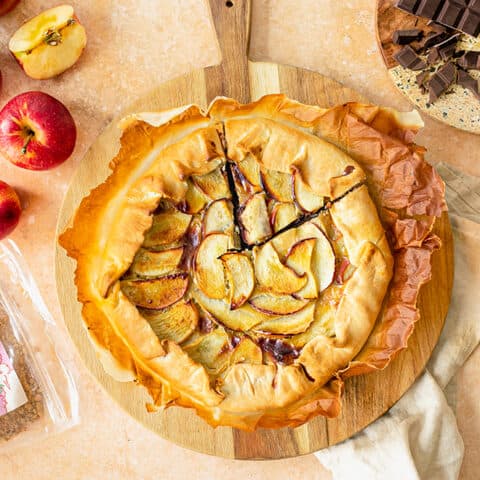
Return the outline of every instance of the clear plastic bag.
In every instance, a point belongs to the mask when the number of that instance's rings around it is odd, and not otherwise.
[[[47,308],[15,242],[8,240],[0,243],[0,453],[9,447],[27,444],[40,439],[47,435],[64,430],[79,422],[78,393],[70,365],[71,361],[65,347],[68,343],[63,329],[58,326]]]

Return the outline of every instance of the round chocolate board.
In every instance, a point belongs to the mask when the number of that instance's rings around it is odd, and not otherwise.
[[[154,413],[148,413],[144,405],[149,401],[146,391],[132,383],[120,383],[105,373],[86,334],[81,317],[81,306],[76,300],[76,289],[73,283],[75,264],[58,245],[56,253],[56,274],[58,294],[68,329],[87,367],[114,400],[142,424],[167,439],[186,448],[213,455],[241,459],[277,459],[310,453],[345,440],[372,422],[388,410],[405,392],[423,370],[441,332],[448,309],[453,277],[453,243],[448,217],[446,213],[436,222],[434,231],[442,239],[443,247],[433,254],[433,279],[420,291],[419,304],[421,317],[409,342],[409,348],[401,353],[384,371],[347,379],[341,417],[334,419],[316,418],[301,427],[272,430],[262,429],[249,433],[226,427],[212,428],[190,410],[174,407]],[[281,92],[302,102],[327,106],[345,102],[363,100],[359,94],[319,74],[288,66],[270,63],[250,62],[245,54],[248,36],[248,2],[237,0],[231,8],[222,2],[212,1],[213,16],[224,58],[220,65],[195,71],[161,85],[122,113],[162,109],[193,103],[205,106],[217,95],[227,95],[245,102],[268,93]],[[58,232],[63,231],[81,200],[95,186],[105,180],[109,173],[108,164],[118,149],[120,132],[114,121],[98,138],[82,161],[66,196],[59,219]]]

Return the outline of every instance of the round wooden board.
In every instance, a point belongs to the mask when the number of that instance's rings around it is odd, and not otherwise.
[[[445,124],[476,134],[480,134],[480,102],[472,94],[462,87],[454,85],[434,103],[430,103],[428,92],[423,94],[416,82],[416,77],[420,72],[402,68],[393,57],[402,47],[393,43],[392,36],[396,30],[411,29],[417,28],[422,30],[426,33],[433,31],[433,27],[428,25],[428,20],[405,12],[395,7],[396,0],[377,0],[375,21],[377,42],[384,62],[395,86],[401,93],[405,95],[414,106],[426,114]],[[476,50],[480,44],[480,40],[475,43],[472,37],[470,48]],[[411,47],[416,48],[418,42],[413,42]],[[477,73],[473,73],[476,78],[480,78]]]
[[[58,293],[67,327],[87,367],[111,396],[131,415],[144,425],[160,435],[184,447],[208,454],[240,459],[276,459],[310,453],[348,438],[379,417],[399,399],[422,371],[438,339],[448,310],[453,274],[453,243],[448,217],[446,213],[435,225],[435,232],[442,238],[443,248],[433,254],[433,280],[422,288],[419,299],[421,317],[409,342],[409,348],[402,352],[385,371],[347,379],[341,417],[329,421],[320,416],[301,427],[275,430],[258,430],[252,434],[225,427],[213,429],[190,410],[175,407],[162,412],[148,413],[144,404],[150,400],[143,389],[132,383],[118,383],[105,373],[88,339],[82,323],[80,305],[76,300],[76,289],[73,282],[75,264],[65,254],[64,250],[57,246],[56,257],[56,274]],[[248,62],[251,98],[257,98],[265,93],[282,92],[303,102],[326,106],[361,99],[359,95],[335,82],[318,74],[297,68],[273,64]],[[83,197],[109,174],[108,163],[118,149],[119,132],[114,121],[98,138],[82,161],[65,198],[58,225],[59,232],[63,230]],[[162,85],[130,107],[124,114],[136,111],[157,110],[194,102],[206,106],[208,98],[206,81],[214,72],[204,68]]]

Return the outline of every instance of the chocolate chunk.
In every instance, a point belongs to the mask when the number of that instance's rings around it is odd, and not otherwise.
[[[423,33],[421,29],[409,29],[407,30],[398,30],[393,33],[393,43],[399,45],[405,45],[420,39]]]
[[[429,98],[430,104],[437,100],[440,95],[446,91],[451,84],[455,81],[456,75],[456,66],[452,62],[448,62],[431,77],[428,85],[429,91]]]
[[[430,32],[425,38],[425,39],[422,46],[425,48],[429,48],[442,42],[448,38],[450,36],[445,32]]]
[[[419,3],[418,0],[398,0],[396,4],[397,7],[409,13],[415,13],[417,4]]]
[[[478,81],[472,77],[469,73],[464,71],[460,70],[458,72],[457,81],[458,85],[462,86],[467,89],[471,91],[477,99],[480,99],[480,94],[478,86]]]
[[[459,38],[460,34],[455,34],[442,42],[436,45],[435,46],[440,56],[443,60],[447,60],[451,58],[455,52],[457,42]]]
[[[469,51],[465,53],[464,54],[464,55],[457,60],[458,65],[466,69],[480,69],[480,52],[476,51]]]
[[[416,82],[420,89],[423,94],[426,93],[426,89],[428,82],[428,72],[425,71],[420,73],[416,76]]]
[[[438,49],[435,47],[433,47],[428,54],[427,58],[427,62],[430,64],[434,64],[435,63],[440,59],[440,55]]]
[[[410,46],[405,46],[398,52],[393,56],[401,66],[413,70],[422,70],[427,66],[425,61],[420,58]]]

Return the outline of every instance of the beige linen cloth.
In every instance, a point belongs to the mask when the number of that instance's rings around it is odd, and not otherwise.
[[[480,178],[469,177],[444,164],[439,164],[436,168],[447,184],[446,192],[455,243],[455,277],[450,308],[442,334],[424,373],[399,401],[384,416],[350,439],[338,445],[319,451],[315,455],[325,467],[331,470],[334,480],[453,480],[458,478],[463,456],[463,444],[451,406],[454,401],[454,375],[480,341]]]

